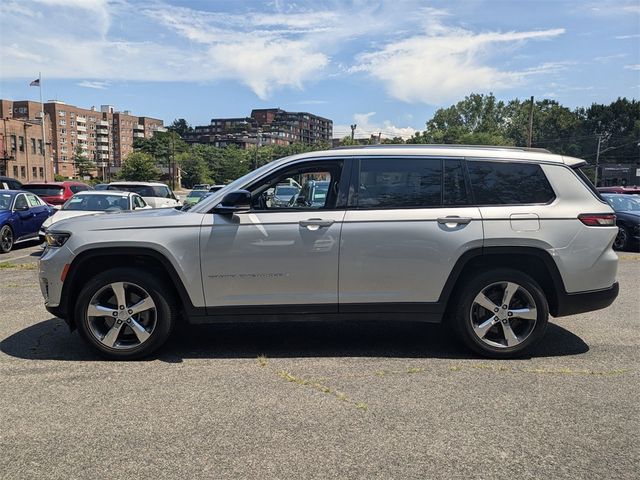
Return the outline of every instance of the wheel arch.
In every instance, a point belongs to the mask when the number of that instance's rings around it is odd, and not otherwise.
[[[180,303],[181,310],[188,315],[197,315],[198,308],[193,306],[191,299],[174,266],[162,253],[147,247],[104,247],[85,251],[79,254],[70,265],[66,276],[61,295],[61,311],[67,320],[72,329],[76,327],[73,316],[74,309],[72,303],[80,290],[89,278],[98,271],[112,268],[137,266],[143,269],[147,270],[163,279],[167,285],[171,287]]]
[[[509,268],[518,270],[530,276],[539,284],[547,299],[550,313],[555,316],[559,311],[562,299],[566,294],[564,283],[554,260],[547,251],[533,247],[510,246],[508,247],[481,247],[467,251],[459,258],[451,272],[440,296],[439,303],[445,305],[446,315],[450,310],[451,302],[456,296],[456,291],[464,285],[465,279],[482,269],[495,268]]]

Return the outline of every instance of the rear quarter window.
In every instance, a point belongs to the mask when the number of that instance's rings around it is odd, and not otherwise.
[[[515,162],[500,162],[478,161],[471,160],[467,163],[472,191],[474,196],[475,204],[482,205],[545,204],[550,202],[555,198],[555,194],[540,165]]]

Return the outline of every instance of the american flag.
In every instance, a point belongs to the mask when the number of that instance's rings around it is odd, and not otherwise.
[[[28,85],[31,86],[40,86],[40,80],[39,78],[34,80]]]

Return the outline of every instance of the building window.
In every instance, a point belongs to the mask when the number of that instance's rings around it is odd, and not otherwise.
[[[61,158],[63,162],[66,162],[67,160],[67,156],[62,156]]]
[[[19,151],[23,152],[25,151],[24,144],[24,138],[23,136],[19,136],[18,139],[18,145]]]
[[[13,177],[16,178],[18,177],[18,166],[15,166],[14,164],[13,169]]]
[[[37,178],[37,169],[36,167],[32,167],[32,176],[35,178]]]
[[[70,126],[75,126],[75,121],[73,120],[70,121]]]
[[[42,139],[39,139],[38,142],[38,147],[39,153],[40,155],[44,155],[44,144]]]
[[[61,131],[61,135],[66,135],[67,131],[66,128],[62,128]]]
[[[36,139],[34,138],[32,138],[30,139],[31,143],[31,152],[32,154],[36,154]]]
[[[59,117],[64,117],[66,116],[66,112],[64,111],[59,111],[58,113]]]
[[[14,152],[16,151],[16,144],[17,140],[16,135],[11,135],[11,151]]]
[[[44,169],[43,167],[39,167],[39,171],[41,179],[42,178],[44,178]]]
[[[66,125],[66,120],[62,119],[64,120],[60,120],[59,123],[59,125],[64,126]]]
[[[20,169],[21,174],[21,178],[26,178],[26,168],[25,166],[21,166]]]

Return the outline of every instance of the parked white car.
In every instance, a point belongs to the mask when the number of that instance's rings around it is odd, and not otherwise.
[[[61,220],[81,216],[102,213],[120,213],[126,211],[151,208],[140,195],[130,192],[104,191],[98,191],[92,190],[77,193],[72,197],[58,210],[42,224],[39,233],[40,240],[44,241],[46,230],[53,224]]]
[[[181,205],[180,197],[175,195],[173,191],[165,184],[156,182],[139,182],[121,181],[119,182],[111,182],[107,188],[107,191],[112,190],[133,192],[143,197],[146,203],[153,208],[172,208]]]

